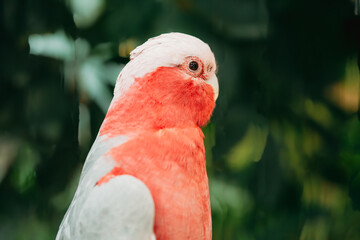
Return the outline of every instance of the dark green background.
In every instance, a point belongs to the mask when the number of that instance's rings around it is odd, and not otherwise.
[[[294,239],[307,240],[360,240],[360,127],[356,112],[358,107],[359,79],[357,60],[360,27],[359,20],[353,17],[353,2],[349,0],[238,0],[216,1],[195,0],[162,1],[78,0],[1,0],[0,5],[0,201],[0,239],[54,239],[58,226],[74,194],[82,165],[104,117],[117,74],[128,60],[129,51],[149,38],[166,32],[177,31],[197,36],[211,46],[217,59],[220,93],[211,123],[205,129],[208,167],[213,217],[213,240],[241,239],[246,240]]]

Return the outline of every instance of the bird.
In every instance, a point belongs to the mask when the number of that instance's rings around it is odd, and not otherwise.
[[[85,161],[74,197],[59,227],[55,240],[170,240],[210,240],[212,236],[211,212],[208,181],[205,156],[204,137],[201,127],[208,123],[214,110],[219,91],[216,60],[208,44],[193,36],[184,33],[170,32],[151,38],[130,53],[130,60],[121,71],[116,81],[113,98],[110,104],[108,111]]]

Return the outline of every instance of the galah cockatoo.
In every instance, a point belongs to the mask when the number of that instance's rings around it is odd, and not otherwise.
[[[201,127],[207,123],[213,111],[218,94],[218,83],[216,75],[216,65],[214,56],[208,45],[193,36],[180,33],[169,33],[152,38],[131,52],[130,61],[120,73],[115,86],[114,97],[95,141],[86,159],[75,196],[60,226],[56,239],[63,240],[210,240],[212,236],[211,216],[208,181],[206,170],[205,152]]]

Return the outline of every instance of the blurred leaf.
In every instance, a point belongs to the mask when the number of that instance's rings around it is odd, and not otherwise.
[[[338,211],[342,211],[346,204],[347,196],[346,192],[335,185],[325,181],[317,177],[308,177],[304,182],[303,195],[303,199],[305,206],[317,206],[331,211],[334,213]]]
[[[360,88],[359,90],[359,85],[360,79],[358,66],[357,61],[355,58],[347,61],[344,79],[341,81],[333,84],[325,90],[325,93],[328,98],[338,106],[350,113],[353,113],[357,111],[359,107],[359,100],[360,102],[359,94]]]
[[[210,192],[212,205],[212,209],[217,213],[228,212],[232,214],[237,217],[244,216],[253,207],[251,197],[246,191],[246,190],[232,184],[223,181],[215,178],[210,181]]]
[[[262,126],[254,124],[250,124],[244,136],[231,150],[227,159],[230,167],[235,170],[239,170],[244,168],[252,162],[256,162],[260,160],[265,148],[268,135],[268,130],[267,126]]]
[[[73,15],[74,20],[77,27],[82,28],[88,27],[92,25],[98,18],[104,10],[105,5],[105,1],[103,0],[69,0]]]
[[[12,182],[17,190],[21,193],[25,192],[35,185],[36,181],[36,165],[40,162],[40,157],[37,151],[30,145],[24,142],[20,148],[19,153],[17,157],[17,163],[14,168],[12,174],[11,173]]]
[[[306,222],[301,233],[300,240],[324,240],[329,239],[329,230],[330,230],[326,221],[323,217],[318,219],[312,220]]]
[[[112,99],[112,95],[109,90],[106,86],[104,81],[102,77],[102,73],[105,70],[103,65],[103,61],[98,57],[91,57],[86,60],[81,66],[79,72],[80,83],[80,88],[87,94],[97,103],[104,113],[106,113]],[[117,68],[120,69],[120,67]]]
[[[4,136],[0,136],[0,183],[7,173],[9,169],[15,160],[16,156],[17,156],[20,143],[19,142],[16,138],[2,135]]]
[[[311,118],[315,121],[324,126],[327,127],[331,126],[332,121],[332,117],[330,112],[325,105],[320,103],[316,103],[309,99],[306,99],[305,102],[305,113]]]
[[[66,60],[70,60],[74,59],[75,55],[75,49],[73,40],[67,36],[63,30],[59,30],[53,34],[34,34],[29,36],[28,40],[30,47],[30,54],[45,56],[54,58],[65,61]]]

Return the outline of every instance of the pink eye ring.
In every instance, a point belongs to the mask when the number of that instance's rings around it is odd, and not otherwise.
[[[182,68],[186,71],[186,73],[194,77],[198,77],[203,74],[203,64],[199,58],[194,56],[190,56],[192,57],[187,57],[185,62],[182,64]]]

